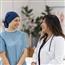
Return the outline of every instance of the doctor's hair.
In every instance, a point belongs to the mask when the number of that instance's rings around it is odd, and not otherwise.
[[[65,35],[63,33],[60,22],[57,16],[55,15],[46,15],[40,19],[45,20],[45,22],[50,30],[53,34],[53,35],[57,36],[61,36],[65,38]]]

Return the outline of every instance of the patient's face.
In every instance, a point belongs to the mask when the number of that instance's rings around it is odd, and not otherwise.
[[[20,24],[20,19],[21,18],[17,17],[13,20],[12,21],[9,25],[9,27],[13,28],[14,29],[18,28],[18,27]]]

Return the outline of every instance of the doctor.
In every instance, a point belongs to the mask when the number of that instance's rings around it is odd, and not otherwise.
[[[65,39],[64,40],[65,37],[61,28],[60,22],[58,18],[56,17],[58,16],[52,15],[44,15],[46,16],[42,17],[41,28],[42,28],[42,32],[44,35],[43,34],[39,41],[37,46],[33,55],[34,60],[33,61],[31,64],[34,65],[49,65],[47,64],[52,65],[56,65],[63,64],[64,55],[64,51]]]

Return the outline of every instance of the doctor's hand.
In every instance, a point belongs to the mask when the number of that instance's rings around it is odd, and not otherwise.
[[[32,62],[31,65],[38,65],[34,62]]]

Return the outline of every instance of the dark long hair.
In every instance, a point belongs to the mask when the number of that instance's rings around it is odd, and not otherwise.
[[[44,20],[45,18],[45,21],[50,30],[53,34],[53,35],[57,36],[61,36],[65,38],[65,35],[63,33],[60,22],[57,16],[55,15],[46,15],[40,19]]]

